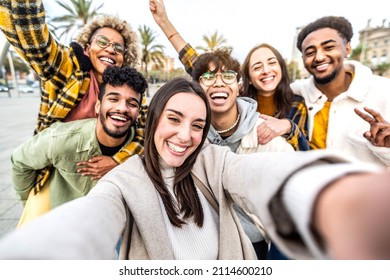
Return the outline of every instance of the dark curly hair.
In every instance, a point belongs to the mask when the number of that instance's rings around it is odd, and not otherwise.
[[[231,70],[235,71],[238,75],[237,76],[237,81],[239,81],[241,77],[240,70],[240,65],[239,61],[231,56],[231,49],[229,48],[222,47],[214,51],[202,54],[201,54],[194,64],[193,69],[191,73],[192,78],[197,81],[199,80],[200,76],[209,70],[209,64],[212,63],[214,64],[216,68],[213,72],[217,72],[225,68],[227,68],[222,70]]]
[[[315,21],[310,23],[303,28],[300,32],[297,39],[297,47],[302,53],[302,43],[305,38],[311,33],[319,29],[325,28],[329,28],[337,30],[340,35],[346,42],[350,42],[353,35],[353,29],[351,23],[347,19],[343,17],[333,16],[326,16],[321,18],[320,18]]]
[[[144,92],[148,86],[147,82],[143,75],[134,68],[128,66],[120,67],[115,66],[111,67],[107,67],[103,73],[103,82],[100,87],[99,97],[98,97],[101,102],[105,93],[106,84],[110,84],[112,86],[120,86],[126,84],[136,92],[140,94],[140,101],[142,100]]]

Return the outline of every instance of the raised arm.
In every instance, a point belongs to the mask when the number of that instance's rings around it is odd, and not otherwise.
[[[194,62],[196,61],[199,55],[183,38],[179,32],[176,29],[168,18],[165,8],[163,0],[150,0],[149,3],[150,10],[152,14],[154,19],[166,36],[179,55],[179,57],[187,72],[187,73],[191,74]]]
[[[150,10],[156,23],[157,23],[168,39],[172,45],[178,53],[182,50],[187,43],[173,25],[169,19],[167,14],[163,0],[150,0],[149,2]]]
[[[67,62],[69,59],[69,50],[65,48],[57,42],[49,32],[48,27],[44,20],[46,20],[44,7],[42,1],[37,0],[25,1],[17,1],[5,0],[1,1],[0,18],[0,27],[9,43],[13,46],[16,52],[26,61],[43,80],[49,79],[56,71],[54,65],[58,66],[60,62]]]

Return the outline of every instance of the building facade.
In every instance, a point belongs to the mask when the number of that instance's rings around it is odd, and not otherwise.
[[[368,66],[375,72],[380,75],[390,77],[390,22],[386,22],[384,19],[381,26],[371,27],[371,20],[368,20],[366,28],[365,28],[359,32],[359,40],[361,47],[360,61],[364,64]]]

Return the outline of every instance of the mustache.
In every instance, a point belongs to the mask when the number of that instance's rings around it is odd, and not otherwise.
[[[132,116],[125,112],[126,113],[111,112],[107,112],[106,115],[106,117],[109,117],[113,115],[120,116],[124,118],[125,118],[132,123],[134,122],[134,118],[133,120]]]

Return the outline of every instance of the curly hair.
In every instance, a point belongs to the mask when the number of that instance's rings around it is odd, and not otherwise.
[[[106,14],[100,14],[95,17],[90,21],[86,24],[77,36],[75,40],[85,49],[90,42],[93,35],[98,29],[106,27],[111,28],[115,30],[121,34],[124,40],[126,51],[124,55],[124,65],[130,66],[134,66],[138,64],[138,60],[139,56],[138,51],[139,51],[137,35],[136,34],[128,23],[124,20],[122,20],[115,16]]]
[[[302,43],[305,38],[311,33],[319,29],[325,28],[329,28],[337,30],[340,35],[346,42],[350,42],[353,35],[353,29],[351,23],[347,19],[343,17],[331,16],[326,16],[321,18],[320,18],[315,21],[310,23],[303,28],[300,32],[297,39],[297,47],[302,53]]]
[[[231,48],[221,47],[212,52],[205,53],[200,55],[198,59],[195,61],[191,75],[194,80],[198,81],[201,75],[209,71],[209,64],[212,63],[214,64],[216,68],[213,72],[217,73],[216,72],[224,70],[232,70],[237,72],[237,81],[239,81],[241,77],[240,69],[240,65],[239,61],[231,56]]]
[[[99,97],[100,102],[105,94],[105,86],[108,84],[112,86],[121,86],[125,84],[141,95],[140,100],[142,100],[144,92],[148,86],[147,82],[143,75],[134,68],[128,66],[120,67],[115,66],[111,67],[107,67],[103,73],[103,82],[100,87]]]

